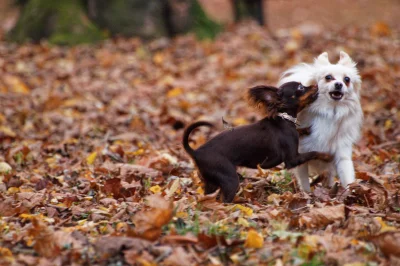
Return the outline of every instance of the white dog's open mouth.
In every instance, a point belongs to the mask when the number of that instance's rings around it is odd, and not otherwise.
[[[338,101],[342,99],[344,94],[342,92],[338,91],[332,91],[334,92],[330,92],[329,94],[332,99]]]

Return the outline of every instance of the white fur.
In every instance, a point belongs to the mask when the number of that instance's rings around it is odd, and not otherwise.
[[[356,64],[352,60],[345,52],[340,52],[340,61],[336,64],[331,64],[328,58],[328,54],[324,52],[316,58],[313,64],[307,64],[303,63],[295,66],[283,73],[278,85],[291,81],[301,82],[304,86],[317,83],[319,88],[319,95],[316,101],[299,113],[298,118],[301,128],[311,126],[311,135],[302,137],[300,140],[299,152],[319,151],[334,154],[334,161],[331,163],[325,163],[318,161],[312,161],[298,167],[295,172],[301,188],[305,191],[310,191],[309,176],[310,170],[319,173],[325,170],[329,172],[328,181],[329,186],[333,185],[334,177],[337,173],[344,188],[355,180],[354,166],[352,160],[352,145],[359,139],[363,118],[363,114],[360,103],[360,99],[361,79],[356,68]],[[330,97],[329,92],[333,91],[335,82],[342,82],[344,95],[340,101],[335,101]],[[328,81],[324,80],[326,75],[332,75],[335,80]],[[344,77],[350,77],[350,83],[346,85]]]

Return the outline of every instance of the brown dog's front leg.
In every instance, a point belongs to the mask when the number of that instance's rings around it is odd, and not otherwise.
[[[310,135],[311,133],[311,125],[310,127],[302,128],[297,128],[297,133],[298,131],[299,136]]]
[[[317,152],[313,151],[314,152],[301,153],[299,154],[295,157],[286,161],[285,162],[285,167],[288,169],[293,168],[295,167],[311,160],[321,160],[325,162],[331,162],[334,158],[334,156],[330,154],[326,153]]]

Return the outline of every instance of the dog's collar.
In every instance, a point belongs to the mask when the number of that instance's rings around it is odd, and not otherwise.
[[[276,115],[284,119],[294,123],[297,127],[298,126],[297,119],[298,118],[295,118],[285,112],[283,113],[278,113],[278,115]]]

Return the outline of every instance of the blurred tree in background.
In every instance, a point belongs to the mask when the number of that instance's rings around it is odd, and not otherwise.
[[[38,41],[46,37],[51,43],[70,45],[81,43],[94,42],[103,39],[109,35],[136,36],[147,39],[186,33],[190,31],[195,32],[199,38],[213,38],[221,29],[221,25],[211,20],[205,13],[197,0],[86,0],[16,0],[17,4],[21,6],[21,14],[15,26],[8,36],[10,40],[18,42],[31,41]]]

